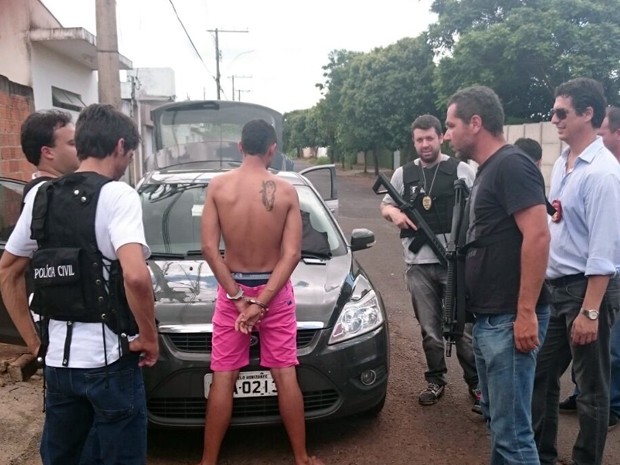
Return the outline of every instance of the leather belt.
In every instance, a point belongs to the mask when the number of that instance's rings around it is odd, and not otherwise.
[[[585,280],[586,278],[585,273],[577,273],[579,274],[570,275],[557,278],[553,279],[547,279],[547,283],[555,287],[561,287]]]

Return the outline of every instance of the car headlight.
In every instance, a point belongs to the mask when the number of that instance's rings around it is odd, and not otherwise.
[[[361,335],[371,331],[380,326],[384,320],[375,291],[370,290],[363,297],[356,301],[351,301],[344,305],[344,307],[335,325],[329,340],[329,344],[335,344]]]

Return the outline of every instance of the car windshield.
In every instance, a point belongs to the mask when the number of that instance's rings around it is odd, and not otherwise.
[[[207,189],[206,184],[186,183],[143,184],[139,191],[142,203],[144,225],[147,242],[154,257],[158,256],[180,258],[193,255],[200,256],[201,243],[200,222]],[[306,258],[328,258],[346,253],[346,247],[331,215],[313,190],[307,186],[295,186],[299,197],[304,230],[302,245],[302,255]]]

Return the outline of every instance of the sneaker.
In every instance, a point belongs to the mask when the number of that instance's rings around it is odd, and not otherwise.
[[[608,427],[608,430],[611,430],[615,428],[619,424],[620,418],[618,415],[613,412],[610,412]]]
[[[432,383],[428,383],[427,387],[419,394],[419,403],[426,406],[430,405],[434,405],[444,393],[445,386]]]
[[[571,395],[559,403],[559,411],[562,412],[574,412],[577,410],[576,399],[577,395]]]
[[[481,393],[480,389],[476,387],[477,388],[470,388],[469,391],[470,395],[473,397],[474,401],[472,408],[472,412],[482,415],[483,414],[480,403],[481,401]]]

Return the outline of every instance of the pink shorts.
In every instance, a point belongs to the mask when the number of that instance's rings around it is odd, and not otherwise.
[[[298,365],[296,336],[297,332],[297,324],[295,312],[295,303],[292,284],[289,280],[268,304],[268,310],[260,323],[255,326],[255,330],[260,332],[260,365],[267,368],[284,368]],[[235,371],[249,364],[250,340],[252,335],[247,335],[235,330],[234,325],[239,313],[233,301],[228,299],[222,287],[218,285],[218,291],[213,320],[212,351],[210,368],[214,371]],[[250,287],[240,284],[246,297],[257,297],[265,285]]]

